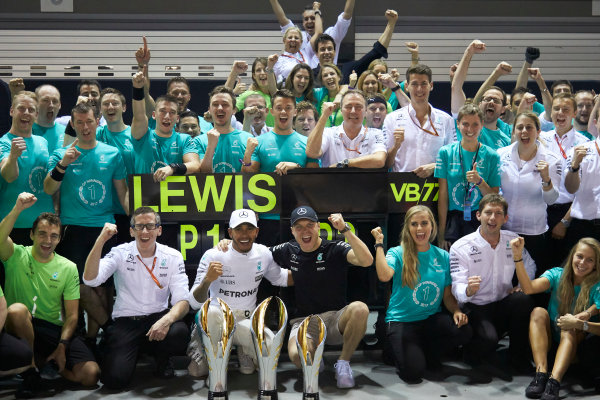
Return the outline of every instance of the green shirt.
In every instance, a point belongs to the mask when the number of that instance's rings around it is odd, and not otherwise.
[[[265,124],[270,127],[274,127],[274,116],[270,113],[271,105],[271,96],[260,91],[251,90],[247,90],[240,95],[236,97],[236,107],[238,112],[244,111],[244,107],[245,99],[249,96],[255,94],[261,95],[265,100],[266,105],[268,112],[265,120]]]
[[[254,137],[250,133],[238,130],[234,130],[226,134],[220,134],[213,158],[213,172],[224,173],[230,173],[241,172],[242,163],[240,161],[243,157],[245,152],[248,139]],[[199,157],[201,160],[204,158],[208,144],[208,135],[200,135],[194,138]],[[263,136],[262,134],[259,138]]]
[[[61,327],[64,323],[63,306],[63,300],[78,300],[80,296],[79,287],[80,282],[76,265],[67,259],[55,253],[51,262],[43,263],[36,261],[32,254],[32,246],[14,245],[14,251],[12,256],[4,262],[6,273],[5,295],[8,304],[21,303],[25,305],[31,313],[33,317],[45,320]]]

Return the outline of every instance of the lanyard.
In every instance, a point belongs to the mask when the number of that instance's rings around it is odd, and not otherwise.
[[[598,145],[597,140],[594,141],[595,145],[595,146],[600,157],[600,149]]]
[[[555,136],[554,137],[557,144],[562,155],[565,160],[567,157],[566,153],[561,144],[561,141],[559,141],[558,136],[555,132]]]
[[[340,109],[336,110],[334,114],[330,115],[329,118],[330,126],[332,127],[336,126],[335,121],[337,117],[339,110]],[[327,95],[326,102],[331,102],[330,98],[329,93]]]
[[[465,204],[469,201],[472,193],[476,186],[475,184],[467,181],[466,177],[466,173],[464,170],[462,152],[462,147],[459,142],[458,147],[459,156],[461,171],[463,174],[466,184],[470,190],[465,190]],[[471,164],[471,168],[476,164],[479,151],[481,147],[481,143],[479,143],[477,150],[474,156]]]
[[[302,53],[299,50],[298,54],[300,54],[301,59],[299,59],[293,56],[294,55],[281,54],[282,57],[285,57],[290,58],[295,60],[299,63],[305,63],[305,59]]]
[[[339,137],[345,150],[358,153],[359,155],[362,154],[358,149],[364,141],[366,139],[368,131],[368,127],[366,127],[365,130],[363,138],[357,144],[354,149],[350,148],[348,148],[344,142],[343,137],[343,133],[341,132],[339,133]]]
[[[416,127],[420,129],[424,132],[429,134],[433,136],[439,136],[439,134],[436,129],[434,125],[431,121],[431,110],[429,107],[428,114],[428,119],[433,130],[433,132],[429,130],[424,128],[416,121],[415,120],[409,110],[408,113],[411,119],[411,120]]]
[[[152,269],[148,268],[148,267],[143,261],[140,257],[141,256],[137,255],[138,260],[142,263],[150,275],[157,286],[161,289],[163,289],[163,287],[153,273],[157,259],[157,257],[154,257],[152,265]]]

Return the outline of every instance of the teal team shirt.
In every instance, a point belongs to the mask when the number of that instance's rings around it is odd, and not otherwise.
[[[242,165],[240,161],[243,157],[246,149],[247,139],[254,137],[250,133],[238,130],[234,130],[227,134],[220,134],[213,158],[213,172],[220,173],[230,173],[241,172]],[[208,144],[208,139],[207,135],[201,135],[194,138],[199,158],[202,160],[205,156]]]
[[[149,128],[145,135],[139,141],[132,137],[132,143],[135,156],[135,167],[134,169],[136,174],[153,174],[157,170],[172,163],[183,163],[183,155],[196,152],[196,146],[190,135],[178,133],[173,131],[169,138],[161,137],[153,130]]]
[[[288,135],[282,135],[278,134],[273,131],[261,134],[258,138],[258,145],[252,155],[252,161],[256,161],[260,163],[260,172],[270,173],[275,171],[275,166],[283,161],[296,163],[305,168],[307,162],[319,162],[316,160],[307,158],[306,153],[307,137],[304,136],[294,131]]]
[[[63,147],[63,144],[66,126],[55,122],[54,126],[50,127],[43,127],[34,122],[32,130],[33,135],[44,137],[48,143],[48,148],[49,154],[53,154],[54,150]]]
[[[324,102],[332,102],[336,96],[330,97],[328,90],[324,87],[323,87],[313,89],[313,93],[319,114],[322,114],[322,106]],[[327,127],[336,126],[340,125],[343,121],[343,115],[339,109],[334,111],[332,115],[329,117],[327,122],[325,126]]]
[[[126,179],[126,172],[122,157],[116,148],[98,141],[93,149],[82,149],[76,146],[81,153],[77,160],[68,166],[60,188],[61,220],[64,225],[75,225],[93,227],[102,227],[107,222],[114,223],[113,208],[113,180]],[[55,151],[50,158],[48,165],[48,170],[52,170],[65,154],[67,148],[62,148]]]
[[[424,320],[430,316],[441,311],[441,305],[445,288],[451,284],[449,253],[431,244],[427,252],[418,252],[418,270],[420,278],[413,289],[402,285],[403,251],[401,246],[394,247],[388,250],[386,257],[387,265],[394,270],[394,275],[392,291],[386,316],[386,322],[411,322]]]
[[[47,168],[49,156],[48,143],[44,137],[32,135],[30,138],[23,138],[26,145],[26,149],[17,160],[19,174],[16,180],[9,183],[0,175],[0,219],[4,218],[12,209],[19,194],[23,192],[28,192],[34,194],[38,200],[33,206],[24,210],[19,216],[14,226],[17,228],[31,228],[33,222],[41,212],[54,212],[54,209],[51,196],[47,195],[43,189],[43,183],[48,171]],[[17,137],[10,133],[6,133],[0,140],[0,161],[9,156],[12,140]]]
[[[124,162],[127,175],[134,174],[135,172],[135,154],[132,143],[131,127],[127,125],[125,130],[118,132],[113,132],[109,130],[107,125],[97,128],[96,138],[99,141],[114,147],[118,149]],[[126,214],[122,207],[115,189],[113,185],[113,202],[114,212],[122,215]]]
[[[439,150],[436,162],[434,177],[439,178],[443,178],[447,180],[449,203],[449,210],[463,211],[466,187],[467,185],[466,176],[466,172],[472,169],[472,163],[476,152],[469,152],[462,148],[460,142],[455,142],[444,146]],[[482,144],[477,157],[477,170],[479,174],[490,187],[499,187],[501,184],[501,179],[500,158],[497,152],[488,146]],[[477,210],[482,194],[476,185],[470,196],[472,210]],[[461,167],[459,151],[462,151],[462,169]]]
[[[550,283],[550,289],[546,293],[551,293],[548,309],[549,316],[552,323],[554,340],[558,342],[560,339],[560,329],[556,324],[558,318],[560,317],[559,310],[558,289],[563,271],[563,267],[555,267],[544,272],[540,277],[548,279]],[[598,282],[590,289],[589,298],[589,306],[595,304],[600,309],[600,282]],[[569,309],[571,312],[575,306],[576,300],[581,290],[581,286],[574,286],[574,292],[573,303]]]
[[[497,129],[492,131],[484,126],[481,131],[478,140],[481,143],[497,151],[500,147],[505,147],[511,144],[512,126],[499,119],[497,119]],[[455,120],[457,139],[460,143],[462,136],[456,118]]]

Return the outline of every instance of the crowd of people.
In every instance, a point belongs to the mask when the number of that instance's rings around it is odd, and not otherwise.
[[[250,66],[252,85],[243,84],[239,76],[249,71],[248,61],[234,60],[228,80],[210,91],[208,111],[189,109],[191,86],[183,76],[170,79],[165,94],[152,98],[148,68],[152,56],[146,38],[134,56],[140,70],[132,77],[132,121],[125,124],[126,96],[89,79],[79,82],[77,103],[68,116],[59,116],[62,94],[48,82],[29,92],[21,78],[11,80],[11,129],[0,138],[0,259],[3,263],[0,296],[0,374],[22,374],[18,397],[33,397],[41,376],[57,375],[89,387],[101,380],[106,387],[122,390],[131,382],[139,351],[152,351],[158,377],[173,377],[170,356],[190,354],[190,374],[203,377],[209,372],[196,329],[183,323],[184,316],[211,297],[220,297],[232,307],[239,328],[234,339],[242,373],[253,373],[257,366],[248,319],[256,306],[258,286],[264,276],[275,286],[292,286],[295,297],[288,355],[300,367],[294,336],[303,317],[318,313],[327,326],[327,343],[343,345],[335,370],[339,388],[354,387],[350,358],[364,336],[369,309],[363,302],[346,302],[347,266],[374,267],[381,282],[392,281],[384,342],[402,379],[411,383],[422,378],[425,370],[440,368],[442,357],[460,347],[465,361],[476,366],[494,359],[498,341],[506,334],[510,337],[509,362],[515,372],[535,375],[525,394],[530,398],[558,399],[561,380],[580,347],[586,348],[580,359],[600,386],[600,374],[593,361],[598,352],[600,289],[600,102],[592,89],[574,92],[570,81],[558,80],[548,87],[539,68],[532,67],[541,52],[529,46],[513,92],[508,94],[494,83],[512,70],[510,65],[501,61],[471,99],[462,91],[472,57],[485,53],[486,44],[476,39],[467,46],[459,62],[450,67],[451,93],[449,113],[428,103],[433,84],[431,69],[420,61],[418,43],[405,43],[412,61],[403,77],[384,62],[398,16],[396,10],[385,11],[386,26],[371,50],[356,60],[337,65],[338,49],[353,16],[354,0],[348,0],[335,25],[324,30],[318,1],[305,9],[301,29],[288,19],[277,0],[269,0],[283,34],[283,53],[257,57]],[[226,243],[204,254],[190,290],[181,253],[157,242],[162,230],[159,214],[146,206],[130,211],[127,179],[129,174],[151,174],[157,183],[177,174],[267,172],[283,175],[298,168],[366,168],[438,178],[439,192],[436,211],[423,206],[412,207],[405,216],[399,246],[385,250],[385,229],[372,229],[375,247],[371,252],[337,213],[328,219],[347,241],[322,240],[316,212],[303,204],[291,214],[292,242],[279,243],[279,215],[260,216],[243,209],[232,212]],[[527,87],[528,78],[535,80],[542,102]],[[547,363],[550,349],[556,349],[555,363]],[[98,332],[103,331],[102,351],[98,351]]]

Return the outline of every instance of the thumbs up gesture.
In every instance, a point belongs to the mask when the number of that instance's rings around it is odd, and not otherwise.
[[[469,171],[467,171],[466,176],[468,182],[476,185],[480,185],[482,181],[482,179],[479,174],[476,168],[477,167],[477,163],[476,162],[473,164],[473,168]]]

